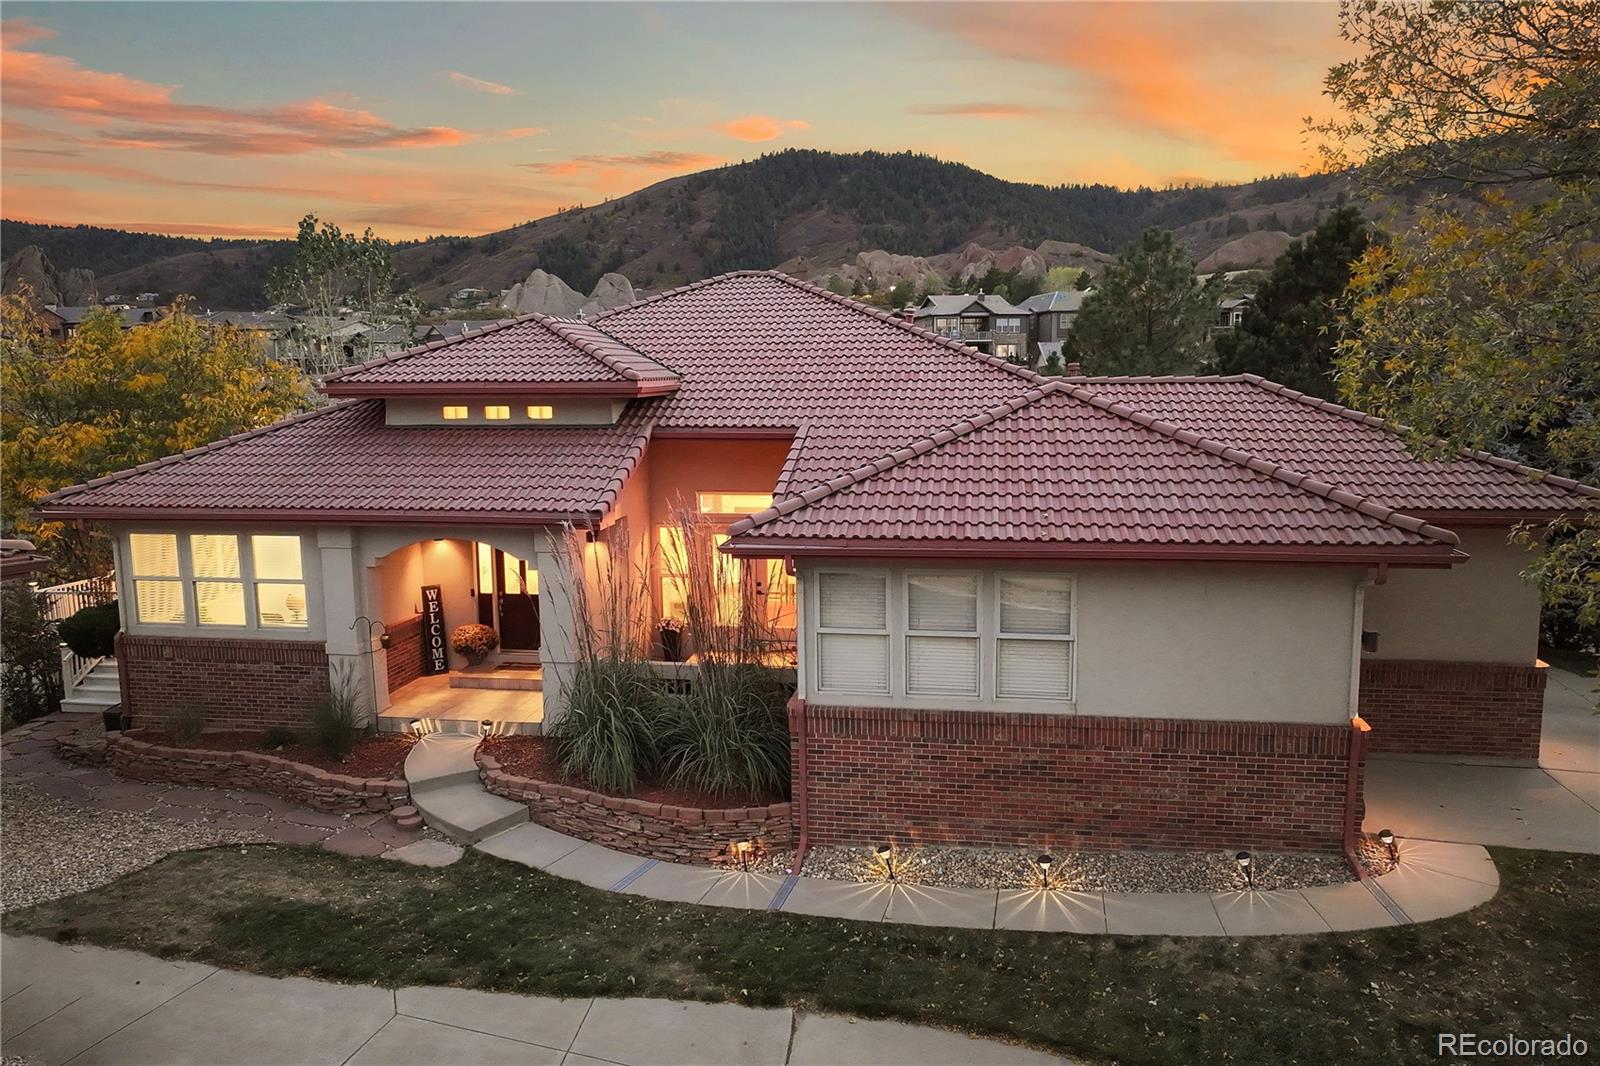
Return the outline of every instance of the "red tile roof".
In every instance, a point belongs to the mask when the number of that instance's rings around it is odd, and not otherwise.
[[[381,400],[356,400],[325,408],[69,489],[49,497],[106,518],[180,517],[206,513],[281,520],[338,517],[373,521],[423,518],[535,522],[597,517],[610,507],[647,443],[648,426],[640,417],[628,417],[615,426],[487,427],[386,426]]]
[[[1300,558],[1449,560],[1455,535],[1333,486],[1152,418],[1073,384],[1051,383],[780,502],[729,527],[735,553],[845,554],[867,550],[990,553],[1011,545],[1034,557],[1054,554],[1079,557]]]
[[[1441,517],[1450,512],[1555,513],[1600,505],[1600,489],[1536,471],[1484,453],[1469,453],[1450,461],[1419,459],[1409,452],[1405,437],[1382,420],[1342,406],[1317,399],[1253,375],[1217,378],[1074,378],[1098,394],[1257,455],[1264,456],[1409,513]]]
[[[382,357],[332,373],[323,380],[324,391],[335,396],[391,394],[402,391],[442,392],[441,387],[492,385],[495,391],[507,392],[506,385],[535,387],[544,392],[575,391],[633,396],[658,394],[676,389],[679,378],[671,370],[585,322],[533,314],[489,325],[485,328]]]

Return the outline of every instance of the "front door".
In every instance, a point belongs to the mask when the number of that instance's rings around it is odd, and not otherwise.
[[[501,648],[515,651],[536,651],[540,645],[539,612],[537,590],[537,571],[530,572],[526,561],[495,548],[494,552],[495,588]]]

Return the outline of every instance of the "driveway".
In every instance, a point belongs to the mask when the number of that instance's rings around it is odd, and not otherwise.
[[[1390,828],[1402,837],[1600,854],[1600,718],[1593,713],[1595,679],[1552,665],[1547,684],[1539,767],[1518,767],[1472,761],[1454,762],[1389,755],[1372,755],[1366,768],[1366,831]]]
[[[0,1041],[8,1063],[13,1056],[54,1066],[125,1063],[196,1064],[350,1064],[540,1064],[573,1066],[705,1064],[883,1064],[1028,1066],[1066,1062],[1039,1052],[942,1030],[778,1009],[646,999],[556,999],[448,988],[384,988],[333,984],[301,978],[271,978],[89,946],[64,946],[35,937],[0,937]]]

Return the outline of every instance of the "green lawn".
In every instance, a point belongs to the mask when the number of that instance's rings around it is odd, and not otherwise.
[[[657,903],[600,892],[474,853],[450,868],[431,870],[298,848],[255,846],[179,854],[97,891],[5,916],[6,930],[135,949],[276,975],[299,974],[349,982],[448,984],[553,995],[638,995],[777,1004],[942,1025],[1027,1042],[1093,1061],[1176,1064],[1211,1063],[1437,1062],[1433,1035],[1440,1030],[1544,1036],[1571,1032],[1600,1044],[1595,976],[1600,973],[1600,857],[1495,850],[1505,884],[1492,903],[1453,919],[1370,933],[1243,939],[1078,936],[929,929]]]

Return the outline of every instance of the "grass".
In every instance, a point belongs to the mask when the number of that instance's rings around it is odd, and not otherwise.
[[[1365,933],[1251,939],[1081,936],[932,929],[667,904],[601,892],[475,853],[438,871],[287,847],[250,846],[178,854],[101,889],[4,916],[6,931],[129,948],[257,972],[389,985],[441,984],[565,996],[652,996],[799,1007],[933,1024],[1027,1042],[1090,1061],[1167,1064],[1214,1063],[1436,1062],[1435,1032],[1596,1037],[1599,1008],[1591,981],[1600,970],[1600,857],[1495,849],[1504,887],[1492,902],[1453,919]]]

